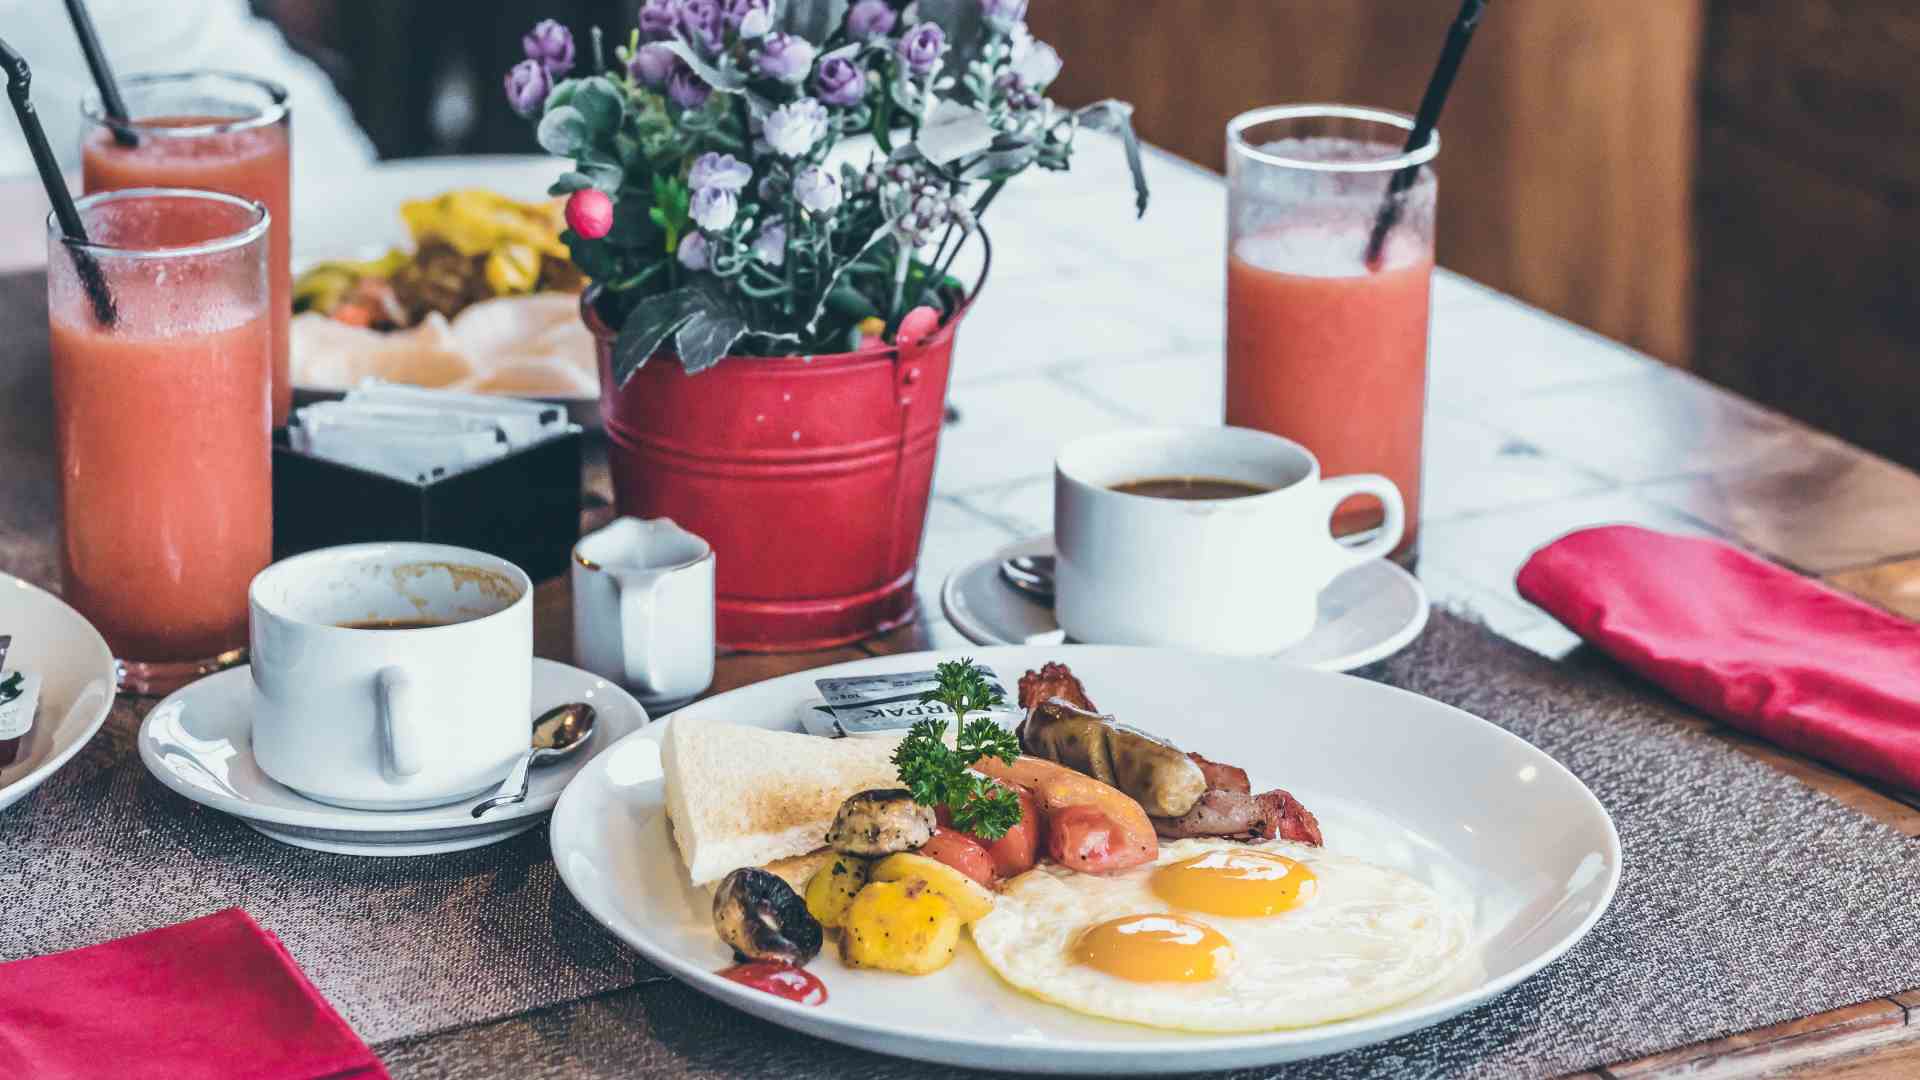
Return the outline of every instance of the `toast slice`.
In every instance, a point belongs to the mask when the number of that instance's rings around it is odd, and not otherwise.
[[[819,850],[840,804],[850,795],[864,790],[899,786],[891,758],[897,738],[830,738],[675,717],[664,741],[662,757],[669,822],[692,884],[705,886],[737,868],[764,866]]]

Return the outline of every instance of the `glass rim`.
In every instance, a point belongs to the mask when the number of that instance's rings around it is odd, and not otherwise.
[[[1279,121],[1322,118],[1356,120],[1380,124],[1411,133],[1416,121],[1410,115],[1386,109],[1325,103],[1267,106],[1241,113],[1227,123],[1228,151],[1268,165],[1317,172],[1364,173],[1393,172],[1430,163],[1439,153],[1441,138],[1437,129],[1431,132],[1425,144],[1411,151],[1402,150],[1390,157],[1365,162],[1309,160],[1273,153],[1253,144],[1245,137],[1248,130],[1258,125]]]
[[[121,121],[107,115],[98,90],[90,91],[82,99],[80,108],[83,118],[93,125],[147,137],[174,139],[198,138],[279,124],[288,114],[288,92],[283,85],[261,77],[223,70],[139,73],[120,79],[122,91],[202,79],[245,85],[268,95],[269,103],[250,115],[223,119],[214,122],[181,126],[164,125],[136,119]]]
[[[238,231],[194,244],[168,247],[125,247],[93,241],[81,241],[65,237],[56,214],[50,211],[46,219],[49,233],[71,248],[102,258],[143,260],[191,258],[243,248],[267,235],[271,219],[270,211],[260,202],[225,193],[178,187],[141,187],[110,190],[87,195],[75,201],[76,210],[83,214],[99,205],[141,198],[181,198],[220,203],[252,212],[255,219]]]

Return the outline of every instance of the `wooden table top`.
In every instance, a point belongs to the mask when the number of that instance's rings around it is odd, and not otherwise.
[[[1493,630],[1553,658],[1566,656],[1579,641],[1513,592],[1512,575],[1530,550],[1572,528],[1616,520],[1729,539],[1891,610],[1920,619],[1920,476],[1442,270],[1435,283],[1425,517],[1418,573],[1438,603],[1476,614]],[[1218,177],[1155,156],[1156,214],[1123,229],[1120,205],[1088,207],[1080,189],[1042,182],[996,206],[999,279],[970,318],[950,399],[962,417],[946,431],[920,571],[921,614],[912,625],[857,646],[799,654],[721,656],[712,693],[845,659],[967,644],[940,616],[936,591],[949,572],[1013,539],[1048,531],[1052,447],[1083,432],[1133,423],[1218,421],[1222,242],[1191,227],[1197,215],[1212,234],[1221,215]],[[0,570],[58,590],[57,511],[45,330],[44,278],[25,273],[0,277],[0,467]],[[1628,1078],[1779,1074],[1858,1078],[1920,1075],[1920,989],[1587,1074]],[[1701,719],[1701,728],[1908,835],[1920,835],[1920,797],[1879,788]],[[536,640],[541,656],[570,658],[570,602],[563,578],[539,585]],[[604,452],[590,453],[583,529],[609,517]],[[1167,309],[1204,312],[1190,325],[1153,316]]]

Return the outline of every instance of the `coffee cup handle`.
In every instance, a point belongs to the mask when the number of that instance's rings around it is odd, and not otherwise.
[[[1320,487],[1323,520],[1333,552],[1331,579],[1351,568],[1387,555],[1400,543],[1405,531],[1405,507],[1401,493],[1392,480],[1377,474],[1354,474],[1324,479]],[[1331,536],[1331,519],[1340,504],[1349,498],[1362,494],[1375,496],[1384,506],[1384,521],[1377,534],[1363,543],[1350,546]]]
[[[390,778],[403,778],[419,774],[425,767],[425,741],[416,716],[416,697],[410,677],[399,666],[387,666],[376,674],[375,683],[384,770]]]

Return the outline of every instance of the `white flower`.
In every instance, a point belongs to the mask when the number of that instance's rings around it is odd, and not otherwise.
[[[794,195],[801,206],[810,213],[817,215],[831,214],[841,203],[843,198],[839,179],[835,174],[817,166],[810,166],[798,172],[793,181]]]
[[[691,217],[702,229],[715,232],[723,231],[733,224],[738,212],[738,198],[735,192],[718,187],[707,187],[694,192],[689,207]]]
[[[828,116],[826,108],[815,99],[801,98],[772,111],[765,119],[763,137],[773,151],[789,158],[797,158],[805,155],[827,134]]]
[[[770,222],[763,227],[751,244],[752,254],[760,260],[774,267],[783,266],[785,257],[786,231],[784,224],[777,222]]]
[[[1056,79],[1062,70],[1063,62],[1056,50],[1046,43],[1035,38],[1022,27],[1013,36],[1009,70],[1029,88],[1044,89]]]
[[[677,249],[677,258],[684,267],[693,271],[706,271],[710,265],[710,254],[708,242],[702,233],[694,232],[681,239]]]
[[[755,39],[765,36],[772,28],[772,13],[765,8],[752,8],[745,13],[741,20],[739,34],[742,39]]]
[[[691,167],[687,181],[689,189],[695,192],[710,188],[721,190],[736,194],[745,188],[752,175],[751,167],[728,154],[709,152],[698,157]]]

